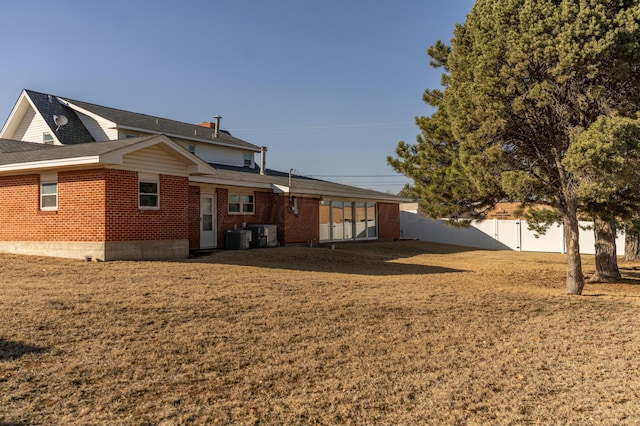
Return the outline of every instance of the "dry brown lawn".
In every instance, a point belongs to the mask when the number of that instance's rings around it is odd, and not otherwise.
[[[100,263],[0,254],[0,424],[236,424],[240,425],[323,424],[470,424],[640,424],[640,298],[640,271],[638,265],[621,263],[624,283],[600,285],[588,284],[582,297],[564,295],[565,260],[563,255],[481,251],[410,241],[391,243],[346,244],[331,248],[290,247],[244,251],[218,251],[209,256],[177,262],[120,262]],[[592,256],[587,256],[585,271],[593,271]]]

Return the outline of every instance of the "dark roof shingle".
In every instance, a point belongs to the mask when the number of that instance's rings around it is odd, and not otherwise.
[[[64,100],[85,110],[89,111],[117,124],[118,127],[147,131],[159,134],[161,133],[167,135],[199,140],[206,142],[246,149],[256,152],[260,151],[260,147],[235,137],[222,130],[218,133],[218,137],[214,137],[214,129],[197,125],[159,117],[112,108],[81,101],[60,97]]]
[[[91,135],[74,110],[60,103],[55,96],[24,89],[51,130],[62,144],[67,145],[87,143],[96,141]],[[68,122],[64,125],[58,127],[54,120],[54,115],[67,117]]]
[[[105,154],[115,150],[136,144],[147,139],[155,137],[154,135],[119,140],[70,145],[63,146],[59,145],[48,145],[17,141],[12,141],[4,139],[0,139],[0,152],[4,152],[0,157],[0,165],[25,163],[41,161],[59,160],[68,158],[87,157]],[[16,149],[16,144],[21,144],[26,146],[21,150]]]

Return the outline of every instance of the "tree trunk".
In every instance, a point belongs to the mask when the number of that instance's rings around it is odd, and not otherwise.
[[[595,274],[591,277],[590,282],[615,282],[622,278],[618,268],[616,245],[616,232],[614,220],[604,220],[596,215],[594,223],[595,245],[595,258],[596,270]]]
[[[564,230],[567,255],[567,267],[566,290],[567,294],[574,295],[581,295],[584,287],[584,277],[582,272],[582,268],[579,244],[579,226],[577,216],[577,201],[573,202],[567,202],[567,208],[563,215]]]
[[[640,232],[636,229],[631,227],[627,227],[625,234],[625,248],[624,261],[635,261],[640,260]]]

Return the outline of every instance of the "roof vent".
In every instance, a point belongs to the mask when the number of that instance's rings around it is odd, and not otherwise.
[[[219,134],[220,126],[220,119],[223,118],[219,115],[217,115],[213,118],[215,119],[214,136],[216,138],[218,138]]]

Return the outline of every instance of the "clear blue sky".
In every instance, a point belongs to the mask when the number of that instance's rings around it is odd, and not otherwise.
[[[422,0],[372,1],[342,0],[306,1],[301,0],[121,1],[23,1],[4,2],[1,45],[4,58],[0,73],[0,120],[5,120],[23,88],[59,95],[117,108],[188,122],[210,121],[217,113],[223,117],[221,127],[256,145],[268,147],[267,167],[283,170],[297,169],[300,173],[386,192],[398,192],[406,181],[386,164],[387,155],[393,154],[398,141],[414,142],[418,131],[413,118],[432,113],[422,99],[423,89],[439,87],[440,71],[429,68],[426,49],[438,39],[450,41],[455,23],[463,23],[474,2],[470,0],[436,1]]]

